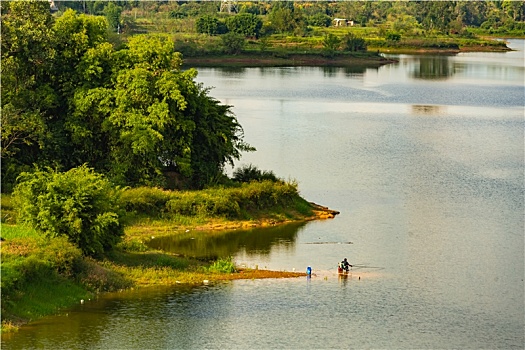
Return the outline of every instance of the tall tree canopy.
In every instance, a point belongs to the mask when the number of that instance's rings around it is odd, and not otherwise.
[[[49,15],[49,5],[43,6],[41,1],[2,2],[2,185],[5,190],[9,190],[18,174],[36,164],[57,166],[65,170],[87,163],[97,171],[108,174],[115,183],[130,185],[140,184],[163,185],[165,171],[175,172],[194,188],[201,188],[221,174],[225,165],[239,158],[241,151],[253,149],[243,141],[242,128],[228,106],[223,105],[209,95],[209,90],[194,81],[197,73],[194,69],[183,71],[181,55],[174,51],[174,44],[167,35],[133,36],[125,46],[117,50],[107,40],[107,21],[104,17],[79,14],[69,9],[55,20]]]

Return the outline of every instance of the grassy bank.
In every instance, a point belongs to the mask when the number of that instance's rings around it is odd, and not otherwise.
[[[375,67],[394,62],[381,56],[381,53],[453,53],[474,51],[483,52],[502,52],[510,50],[504,41],[485,36],[478,36],[473,32],[466,31],[461,34],[442,34],[438,33],[412,34],[406,33],[395,35],[380,27],[357,27],[310,27],[305,35],[273,34],[256,39],[252,38],[245,39],[241,49],[232,54],[219,35],[198,34],[193,31],[180,32],[175,31],[170,34],[175,44],[175,50],[183,54],[184,64],[188,66],[249,67],[274,66],[298,66]],[[344,44],[349,36],[365,42],[367,47],[353,52]],[[146,25],[137,29],[138,33],[167,33],[151,25]],[[115,44],[120,45],[135,33],[127,33],[111,37]],[[334,36],[340,43],[328,48],[326,42],[327,36]]]
[[[388,40],[379,36],[373,31],[366,31],[367,50],[356,52],[340,50],[329,52],[324,48],[322,42],[324,36],[312,37],[300,37],[280,35],[274,35],[263,40],[248,40],[243,51],[236,54],[226,54],[221,49],[221,44],[217,37],[209,37],[201,35],[175,35],[176,50],[181,52],[184,57],[184,63],[189,66],[248,67],[275,66],[295,66],[376,67],[394,62],[381,56],[380,53],[453,53],[474,51],[479,52],[504,52],[510,50],[504,41],[489,39],[462,38],[455,36],[413,37],[403,37],[398,40]],[[329,33],[337,33],[338,37],[342,38],[349,33],[359,36],[361,32],[357,29],[334,30]]]
[[[272,225],[295,221],[331,218],[338,213],[310,203],[300,196],[294,183],[264,181],[248,183],[232,188],[215,188],[199,191],[166,191],[154,188],[127,189],[122,196],[120,204],[125,211],[125,235],[115,250],[98,260],[84,257],[79,249],[62,237],[56,238],[44,237],[34,230],[16,224],[16,213],[13,209],[10,196],[2,196],[1,256],[2,292],[2,331],[16,329],[20,325],[45,315],[57,313],[63,308],[90,298],[96,293],[151,285],[199,284],[205,280],[212,281],[238,279],[296,277],[305,274],[292,272],[238,269],[227,256],[215,261],[201,261],[179,254],[150,249],[146,243],[153,236],[180,234],[188,229],[217,230]]]

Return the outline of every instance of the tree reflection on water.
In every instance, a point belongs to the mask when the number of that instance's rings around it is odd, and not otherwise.
[[[455,72],[455,70],[452,61],[449,56],[422,56],[417,58],[419,63],[415,68],[411,75],[413,77],[419,79],[445,79],[452,76]]]
[[[278,245],[287,249],[293,249],[296,243],[297,235],[300,229],[306,225],[306,222],[301,222],[262,228],[255,228],[247,230],[207,231],[192,231],[183,233],[179,233],[169,236],[155,238],[148,242],[148,246],[155,249],[161,249],[165,251],[199,259],[216,259],[231,256],[243,249],[249,254],[254,253],[267,255],[271,252],[272,247]]]

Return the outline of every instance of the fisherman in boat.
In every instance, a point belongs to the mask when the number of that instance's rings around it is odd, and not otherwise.
[[[339,263],[339,271],[344,271],[348,272],[349,271],[349,267],[353,267],[352,266],[347,260],[347,258],[344,258],[342,262]]]

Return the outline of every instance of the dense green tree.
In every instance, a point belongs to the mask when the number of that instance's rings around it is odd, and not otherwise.
[[[325,14],[319,13],[318,14],[310,16],[307,19],[307,23],[312,26],[324,27],[328,27],[331,25],[332,21],[331,17]]]
[[[84,166],[63,173],[52,170],[43,171],[38,169],[35,171],[22,173],[14,193],[15,202],[19,213],[18,217],[20,221],[29,225],[41,233],[51,237],[66,236],[69,241],[81,249],[85,256],[99,256],[105,252],[109,251],[120,241],[123,231],[118,212],[118,201],[119,191],[113,187],[107,179]]]
[[[206,184],[206,180],[221,173],[225,164],[240,156],[240,150],[245,149],[242,139],[242,130],[228,108],[219,104],[208,95],[208,91],[194,82],[196,70],[180,71],[182,61],[180,55],[173,50],[173,42],[166,36],[136,36],[131,38],[126,49],[115,52],[104,52],[103,46],[97,51],[99,59],[93,59],[88,72],[103,72],[105,64],[111,60],[119,63],[118,69],[114,68],[112,88],[98,87],[78,90],[74,102],[74,112],[68,126],[77,148],[83,152],[81,159],[89,159],[106,169],[118,183],[160,184],[164,170],[170,169],[193,181],[194,186],[200,187]],[[103,139],[108,149],[86,147]],[[94,74],[90,79],[98,77]],[[99,130],[99,134],[92,131]]]
[[[425,29],[429,30],[446,31],[451,20],[455,7],[455,3],[451,1],[418,1],[418,10],[416,17]]]
[[[6,73],[2,88],[2,182],[4,190],[8,190],[19,172],[28,170],[33,165],[56,165],[66,170],[87,163],[97,171],[106,174],[118,184],[163,184],[165,170],[175,171],[193,187],[202,187],[211,179],[220,175],[225,164],[240,156],[240,151],[250,149],[242,140],[242,129],[228,107],[222,105],[208,95],[208,90],[195,82],[196,70],[181,70],[182,56],[175,51],[173,41],[167,36],[136,36],[129,39],[127,45],[117,50],[107,41],[107,22],[105,18],[78,14],[71,10],[66,11],[54,21],[49,15],[49,9],[37,1],[2,3],[4,10],[2,14],[2,59],[12,70]]]
[[[121,15],[122,9],[121,7],[117,5],[113,2],[108,2],[103,11],[104,15],[108,21],[109,29],[113,31],[117,31],[120,30]]]
[[[226,18],[226,25],[229,31],[248,37],[258,38],[260,34],[263,24],[261,19],[257,16],[253,14],[247,13],[242,13],[237,15]]]
[[[212,35],[216,35],[221,33],[219,31],[220,27],[220,22],[218,18],[214,16],[208,15],[205,15],[198,17],[196,21],[196,29],[198,33]]]
[[[50,117],[49,110],[55,107],[58,102],[58,95],[49,79],[48,74],[53,65],[55,54],[53,46],[52,18],[50,14],[48,3],[39,1],[0,2],[2,16],[1,35],[1,75],[2,79],[1,98],[1,135],[2,149],[1,153],[2,161],[1,173],[2,181],[2,190],[11,190],[17,174],[39,160],[42,149],[51,136],[45,120]]]
[[[274,7],[269,15],[269,20],[271,24],[272,28],[273,28],[278,32],[283,33],[292,31],[296,26],[295,20],[293,14],[293,10],[288,7]]]
[[[335,35],[331,33],[327,33],[324,37],[323,42],[323,49],[326,55],[330,57],[334,55],[337,50],[338,50],[341,43],[341,39]]]
[[[504,0],[502,3],[502,8],[507,16],[513,20],[514,21],[524,21],[525,19],[525,2],[523,1],[516,1]]]
[[[361,51],[365,51],[367,50],[367,46],[366,41],[362,38],[355,35],[351,33],[347,33],[342,39],[342,42],[343,50],[348,51],[354,52]]]
[[[225,52],[229,54],[237,54],[241,53],[244,47],[245,43],[245,39],[243,35],[231,32],[221,36],[221,37]]]

